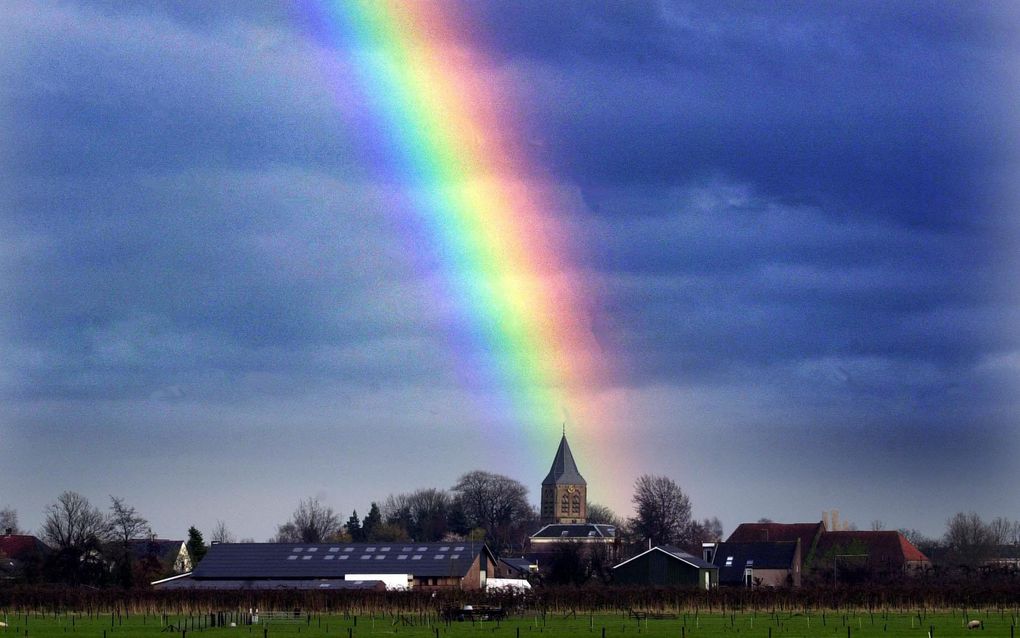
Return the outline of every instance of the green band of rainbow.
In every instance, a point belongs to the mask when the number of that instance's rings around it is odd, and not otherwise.
[[[353,56],[355,72],[385,139],[386,154],[395,176],[436,253],[442,256],[445,285],[472,337],[473,373],[485,378],[484,384],[504,395],[518,425],[545,441],[557,434],[566,413],[575,417],[584,411],[572,409],[600,375],[600,356],[585,317],[581,283],[571,267],[564,229],[528,177],[535,173],[517,140],[521,137],[504,105],[505,96],[494,87],[492,75],[480,72],[485,62],[473,58],[451,4],[420,1],[394,3],[372,0],[328,3],[323,17],[337,46]]]

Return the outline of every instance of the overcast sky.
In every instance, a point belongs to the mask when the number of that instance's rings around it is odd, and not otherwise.
[[[586,432],[585,423],[568,422],[568,435],[592,498],[628,515],[632,481],[643,472],[669,475],[691,494],[696,516],[720,516],[727,532],[743,520],[814,521],[832,507],[865,530],[873,520],[941,535],[946,518],[961,510],[1019,518],[1020,334],[1017,118],[1020,14],[1009,2],[663,2],[479,2],[450,6],[471,29],[464,42],[479,75],[522,119],[514,133],[532,153],[530,182],[571,236],[572,270],[591,290],[588,320],[614,375],[598,393],[620,408],[611,432]],[[446,327],[448,309],[438,306],[397,229],[406,215],[365,162],[355,128],[368,107],[346,89],[352,53],[309,25],[315,2],[7,2],[0,11],[0,505],[17,507],[24,527],[38,529],[44,507],[65,489],[77,490],[105,508],[111,494],[127,498],[165,538],[222,520],[237,534],[266,540],[304,497],[317,496],[347,515],[392,492],[452,484],[462,472],[486,468],[523,481],[536,501],[562,426],[550,421],[537,456],[532,436],[475,408],[487,401],[457,378]]]

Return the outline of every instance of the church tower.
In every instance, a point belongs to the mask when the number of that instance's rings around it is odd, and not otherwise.
[[[549,473],[542,483],[541,502],[541,521],[546,524],[574,524],[585,523],[587,515],[586,482],[579,472],[564,433],[555,456]]]

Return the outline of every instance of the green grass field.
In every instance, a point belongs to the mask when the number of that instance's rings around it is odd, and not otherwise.
[[[604,638],[829,638],[927,638],[933,628],[933,638],[1015,638],[1016,611],[933,613],[794,613],[680,614],[676,617],[635,619],[626,614],[573,616],[528,614],[497,621],[443,622],[434,616],[366,615],[355,616],[331,615],[301,616],[299,620],[271,620],[255,625],[208,627],[208,617],[135,615],[120,617],[109,614],[93,618],[80,614],[6,614],[7,628],[0,628],[0,638],[189,638],[323,638],[557,638],[561,637]],[[965,621],[978,618],[984,621],[985,629],[967,630]]]

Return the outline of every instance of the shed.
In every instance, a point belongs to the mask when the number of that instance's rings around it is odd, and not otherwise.
[[[613,567],[614,582],[621,584],[690,587],[709,589],[718,585],[718,568],[711,564],[672,545],[665,545],[652,548]]]

